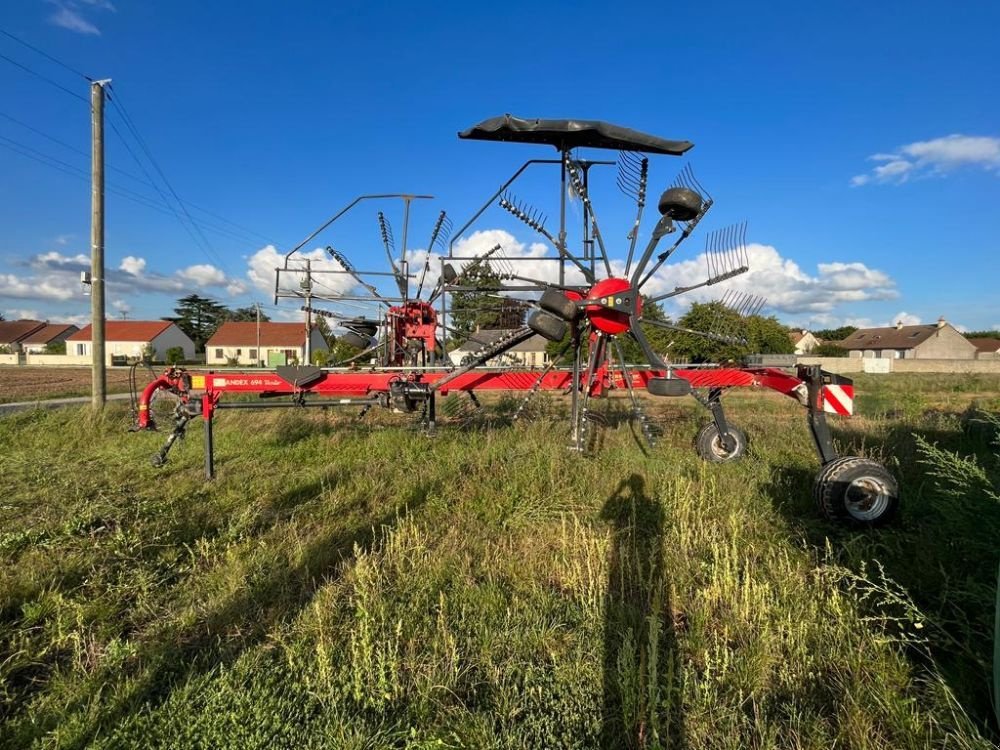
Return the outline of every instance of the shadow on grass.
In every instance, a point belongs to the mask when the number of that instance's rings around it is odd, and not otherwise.
[[[900,485],[900,516],[887,527],[876,529],[848,528],[821,520],[811,498],[816,467],[777,469],[766,491],[775,506],[822,557],[829,543],[837,563],[868,578],[877,577],[880,564],[886,578],[904,588],[926,619],[925,631],[933,661],[965,710],[981,730],[994,741],[1000,739],[990,697],[997,563],[1000,556],[1000,505],[981,487],[967,486],[960,492],[935,476],[947,467],[921,450],[917,438],[962,456],[990,456],[989,434],[976,428],[944,429],[933,423],[893,423],[877,436],[833,428],[842,455],[885,455]],[[914,662],[925,666],[926,656],[917,648],[909,653]]]
[[[407,515],[423,505],[433,487],[421,484],[397,507],[373,519],[368,500],[358,500],[338,514],[333,527],[322,530],[301,547],[291,551],[270,568],[252,577],[244,586],[189,624],[163,627],[139,643],[137,653],[125,666],[108,673],[92,675],[87,692],[70,705],[20,725],[11,747],[25,747],[44,734],[58,728],[61,721],[71,713],[85,708],[91,723],[62,746],[83,748],[131,714],[152,708],[168,698],[173,689],[194,677],[234,663],[243,653],[262,643],[275,627],[293,620],[324,584],[341,576],[346,561],[370,549],[387,529],[401,522]],[[330,487],[326,479],[296,487],[274,501],[274,507],[285,512],[299,503],[312,499]],[[99,710],[94,710],[93,701],[104,703]],[[99,694],[110,696],[101,701]]]
[[[644,480],[639,474],[633,474],[620,484],[604,505],[601,515],[614,529],[610,555],[609,578],[605,603],[605,628],[601,748],[684,747],[681,669],[674,628],[669,585],[664,563],[663,544],[665,519],[662,507],[646,494]]]

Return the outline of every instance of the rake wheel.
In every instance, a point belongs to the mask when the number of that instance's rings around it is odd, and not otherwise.
[[[528,319],[527,323],[528,327],[536,333],[551,341],[559,341],[566,335],[568,328],[568,324],[563,320],[543,311],[539,310],[533,313]]]
[[[724,463],[737,461],[745,455],[748,444],[746,434],[740,429],[732,425],[727,426],[728,434],[724,440],[720,434],[717,425],[713,422],[709,422],[702,427],[697,434],[694,442],[697,453],[703,459],[712,463]]]
[[[860,526],[881,526],[892,520],[898,510],[899,494],[897,482],[882,464],[870,459],[849,456],[838,458],[826,464],[816,477],[813,490],[814,498],[820,513],[830,521],[845,522]]]
[[[551,287],[543,293],[538,304],[541,309],[551,313],[564,320],[571,321],[576,319],[579,315],[580,311],[575,302],[560,291]]]
[[[699,214],[702,208],[702,198],[695,191],[682,187],[672,187],[663,192],[659,200],[658,209],[660,213],[678,221],[689,221]]]

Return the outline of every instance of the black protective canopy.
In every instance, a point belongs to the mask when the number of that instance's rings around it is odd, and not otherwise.
[[[682,155],[695,145],[689,141],[668,140],[620,126],[599,121],[564,119],[525,119],[506,114],[501,116],[489,119],[459,133],[459,138],[468,139],[548,144],[561,149],[588,147],[673,155]]]

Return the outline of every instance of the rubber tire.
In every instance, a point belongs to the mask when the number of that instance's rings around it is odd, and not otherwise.
[[[828,520],[858,526],[874,527],[884,525],[892,520],[898,510],[899,502],[898,484],[886,468],[876,461],[864,458],[847,456],[838,458],[825,465],[817,475],[813,487],[814,500],[821,515]],[[880,492],[879,504],[866,510],[854,508],[849,495],[854,482],[867,481],[870,489],[873,485]]]
[[[538,303],[540,308],[564,320],[569,321],[575,320],[578,316],[580,311],[575,302],[567,297],[557,289],[547,289],[542,295]]]
[[[458,275],[452,264],[447,263],[442,266],[442,272],[441,276],[445,284],[450,284],[457,279]]]
[[[739,461],[745,454],[748,444],[747,436],[741,429],[733,425],[727,426],[729,436],[735,439],[735,446],[732,451],[727,452],[721,440],[717,425],[714,421],[706,424],[700,429],[695,438],[694,443],[697,454],[704,460],[713,463],[723,463]]]
[[[528,319],[527,323],[528,327],[536,333],[551,341],[561,341],[567,333],[568,327],[567,322],[541,310],[535,310]]]
[[[692,389],[689,381],[682,378],[657,378],[651,378],[647,383],[647,390],[651,395],[667,397],[679,397],[689,395]]]
[[[675,220],[682,221],[689,221],[693,219],[701,212],[703,205],[702,197],[697,193],[687,188],[681,187],[672,187],[663,192],[659,200],[658,209],[661,215],[666,215]]]
[[[341,336],[341,341],[351,347],[364,350],[369,348],[371,344],[371,340],[356,332],[351,331]]]

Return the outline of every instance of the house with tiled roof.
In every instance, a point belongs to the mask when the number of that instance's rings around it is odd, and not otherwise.
[[[107,320],[105,324],[105,352],[109,364],[124,359],[143,357],[144,352],[150,352],[155,361],[165,361],[167,350],[176,347],[183,349],[185,360],[193,360],[195,356],[195,344],[174,322],[161,320],[155,321],[127,321]],[[88,324],[82,329],[70,335],[67,339],[67,354],[79,356],[92,356],[92,326]]]
[[[859,358],[900,359],[975,359],[977,350],[958,330],[942,318],[934,325],[903,325],[897,322],[897,326],[859,329],[840,342],[840,346],[849,350],[849,356]]]
[[[222,324],[216,332],[206,343],[206,365],[222,365],[229,364],[259,366],[276,366],[294,363],[305,363],[305,327],[303,323],[281,322],[244,322],[230,321]],[[311,328],[310,347],[312,352],[328,350],[328,346],[317,326]]]
[[[803,355],[811,353],[814,349],[822,343],[812,332],[805,330],[793,331],[789,332],[789,338],[794,347],[794,351],[796,355]]]
[[[548,340],[538,334],[508,349],[501,355],[486,362],[486,366],[512,366],[541,367],[549,364],[550,358],[547,350]],[[510,335],[514,330],[502,329],[482,329],[474,332],[459,346],[449,351],[449,357],[454,364],[459,365],[466,363],[477,354],[493,345],[502,338]]]
[[[21,342],[28,337],[46,326],[45,322],[29,319],[20,319],[12,321],[0,321],[0,349],[13,353],[21,352]]]
[[[976,359],[1000,359],[1000,339],[985,337],[971,338],[967,340],[977,349]]]
[[[24,338],[19,343],[24,353],[45,353],[50,345],[65,341],[71,335],[79,330],[78,326],[70,324],[56,323],[47,323]]]

